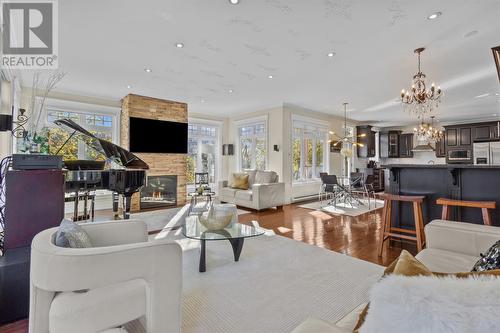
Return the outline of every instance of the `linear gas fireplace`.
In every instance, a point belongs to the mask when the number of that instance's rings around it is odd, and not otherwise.
[[[163,208],[173,207],[177,206],[177,175],[156,175],[154,176],[148,176],[146,184],[141,190],[140,195],[140,209]]]

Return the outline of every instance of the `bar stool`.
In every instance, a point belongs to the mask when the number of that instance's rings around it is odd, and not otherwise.
[[[442,212],[442,220],[450,220],[450,206],[463,207],[480,208],[482,212],[483,224],[488,225],[492,225],[491,219],[491,215],[489,209],[496,209],[496,201],[467,201],[457,200],[444,198],[440,198],[435,202],[439,205],[443,205]]]
[[[422,203],[425,197],[426,196],[407,196],[388,194],[380,194],[384,199],[384,204],[382,220],[382,236],[379,245],[379,256],[382,256],[383,250],[383,245],[385,241],[391,238],[397,238],[416,241],[418,253],[422,250],[425,243],[425,237],[423,229],[423,224]],[[393,201],[400,202],[408,202],[412,203],[415,226],[415,230],[393,227],[391,219],[392,205]]]

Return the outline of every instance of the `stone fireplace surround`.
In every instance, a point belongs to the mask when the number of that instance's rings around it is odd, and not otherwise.
[[[186,103],[177,102],[132,94],[129,94],[122,99],[122,110],[120,118],[120,128],[121,146],[128,150],[129,144],[129,117],[135,117],[159,120],[188,123],[188,111]],[[134,153],[148,164],[150,168],[147,172],[147,176],[172,175],[177,175],[177,206],[182,206],[186,204],[186,183],[187,179],[186,174],[186,154],[150,153]],[[140,193],[137,193],[132,196],[131,205],[131,211],[136,212],[141,210],[140,197]],[[166,137],[166,140],[173,139]]]

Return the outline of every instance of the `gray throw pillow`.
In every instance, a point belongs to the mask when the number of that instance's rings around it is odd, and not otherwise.
[[[55,244],[57,246],[71,248],[88,248],[93,247],[89,236],[82,227],[75,223],[67,219],[63,219],[60,225],[56,235]]]

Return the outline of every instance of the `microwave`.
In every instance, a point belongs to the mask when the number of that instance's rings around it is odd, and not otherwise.
[[[447,159],[448,163],[472,163],[472,150],[470,149],[459,149],[455,150],[449,150],[447,154]]]

